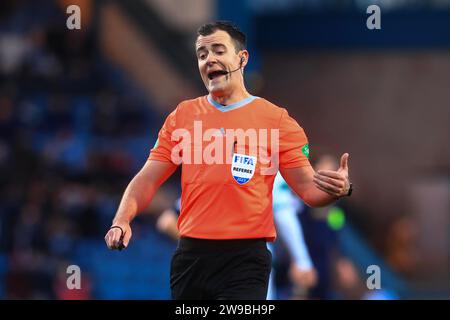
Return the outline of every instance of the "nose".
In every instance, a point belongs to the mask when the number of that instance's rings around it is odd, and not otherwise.
[[[209,66],[210,66],[217,62],[217,60],[215,56],[216,55],[210,54],[209,54],[206,60],[206,65]]]

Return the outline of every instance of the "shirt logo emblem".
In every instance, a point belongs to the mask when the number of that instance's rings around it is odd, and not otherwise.
[[[257,159],[255,156],[244,155],[235,153],[232,158],[231,171],[233,177],[236,182],[240,185],[247,183],[253,176],[255,171]]]

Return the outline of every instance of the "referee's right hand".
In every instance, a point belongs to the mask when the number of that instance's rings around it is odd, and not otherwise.
[[[129,223],[123,222],[117,222],[119,223],[114,223],[108,231],[104,238],[107,245],[109,249],[114,250],[121,250],[127,247],[131,238],[132,234],[131,228]]]

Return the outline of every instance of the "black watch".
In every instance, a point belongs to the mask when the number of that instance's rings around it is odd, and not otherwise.
[[[347,196],[351,196],[351,195],[353,191],[353,186],[351,182],[349,184],[349,189],[347,194],[345,195]]]

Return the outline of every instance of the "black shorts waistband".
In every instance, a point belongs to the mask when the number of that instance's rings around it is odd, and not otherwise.
[[[266,238],[242,239],[218,240],[204,239],[185,237],[180,237],[178,244],[178,249],[185,251],[206,252],[213,252],[219,250],[238,250],[248,248],[266,248]]]

